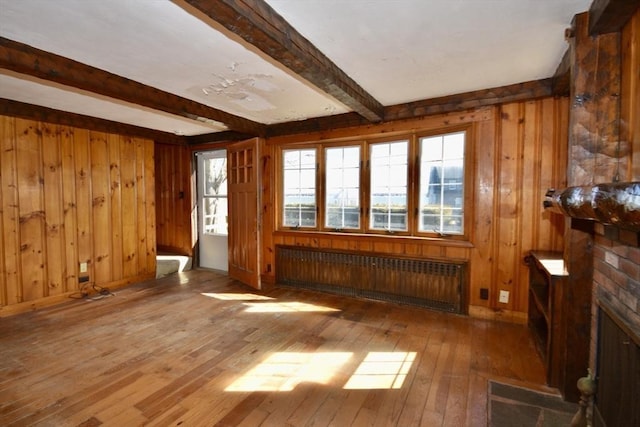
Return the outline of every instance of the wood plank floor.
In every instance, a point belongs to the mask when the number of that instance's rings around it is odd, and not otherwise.
[[[545,390],[543,365],[536,353],[532,338],[525,326],[475,319],[410,307],[283,288],[256,292],[215,272],[195,270],[117,290],[114,296],[95,301],[76,300],[43,310],[0,319],[0,425],[8,426],[390,426],[486,426],[487,380],[495,379]]]

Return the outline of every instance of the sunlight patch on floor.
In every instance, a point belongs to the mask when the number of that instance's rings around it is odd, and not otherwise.
[[[246,312],[259,313],[291,312],[332,312],[339,311],[338,309],[317,305],[294,301],[292,302],[281,302],[259,303],[244,303],[247,307]]]
[[[412,364],[416,357],[416,352],[370,352],[359,366],[355,372],[344,387],[346,389],[397,389],[401,388]]]
[[[264,300],[272,300],[275,298],[255,294],[249,293],[200,293],[204,296],[215,298],[221,300],[231,300],[241,301]]]
[[[264,361],[228,386],[224,391],[237,392],[274,391],[292,391],[299,383],[308,383],[327,384],[339,369],[353,357],[353,352],[319,352],[315,353],[291,352],[279,352],[271,355]],[[403,384],[416,357],[416,352],[369,352],[345,385],[343,389],[400,389]]]
[[[292,391],[299,383],[310,382],[322,384],[327,384],[334,375],[336,371],[352,357],[353,353],[349,352],[320,352],[316,353],[288,352],[279,352],[273,354],[264,361],[229,386],[224,390],[235,392],[262,391]]]

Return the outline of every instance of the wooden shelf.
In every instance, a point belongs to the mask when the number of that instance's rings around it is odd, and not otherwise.
[[[529,266],[529,305],[528,322],[534,336],[538,349],[545,364],[547,375],[547,384],[553,387],[562,387],[564,363],[565,364],[562,338],[566,327],[563,315],[563,303],[562,298],[568,275],[561,252],[532,251],[527,259]]]

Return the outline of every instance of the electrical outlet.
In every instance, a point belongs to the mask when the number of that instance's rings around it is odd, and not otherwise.
[[[87,272],[88,266],[87,262],[81,262],[79,268],[79,272],[81,273],[85,273]]]
[[[499,302],[502,303],[507,304],[509,301],[509,291],[503,290],[501,290],[499,294]]]

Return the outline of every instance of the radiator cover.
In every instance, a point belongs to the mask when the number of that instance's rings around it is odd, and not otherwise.
[[[448,312],[466,314],[465,296],[467,288],[466,261],[457,261],[426,259],[395,255],[293,246],[276,245],[276,282],[281,285],[333,293],[343,295],[381,300],[426,307]]]

